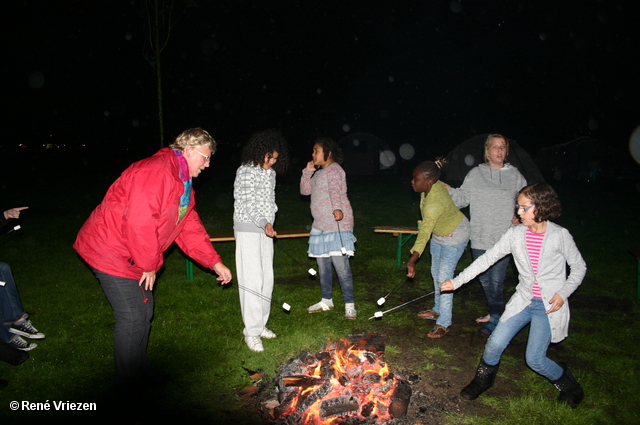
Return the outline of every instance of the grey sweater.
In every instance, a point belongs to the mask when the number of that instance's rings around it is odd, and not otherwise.
[[[275,188],[276,180],[275,171],[270,168],[266,170],[260,166],[243,165],[238,168],[234,185],[234,212],[233,216],[234,224],[234,230],[244,232],[263,232],[267,223],[273,224],[275,219],[275,215],[278,209],[275,200]]]
[[[459,189],[451,188],[447,191],[458,208],[470,207],[471,242],[471,248],[486,250],[492,247],[507,230],[511,225],[517,194],[526,185],[526,181],[518,169],[506,163],[502,169],[494,169],[486,164],[482,164],[470,170]]]
[[[550,307],[549,300],[557,293],[563,298],[564,304],[560,309],[547,315],[550,323],[552,336],[551,342],[559,342],[568,336],[568,329],[570,317],[568,298],[582,282],[586,273],[586,265],[569,232],[564,228],[552,222],[548,222],[540,253],[537,277],[534,273],[528,253],[526,243],[526,226],[520,225],[511,227],[500,239],[497,244],[476,260],[455,278],[452,281],[456,289],[486,270],[497,261],[507,255],[512,254],[519,273],[519,281],[516,291],[507,304],[499,321],[504,322],[523,310],[531,301],[533,297],[532,289],[535,281],[539,284],[545,306]],[[566,272],[566,263],[571,268],[568,278]]]

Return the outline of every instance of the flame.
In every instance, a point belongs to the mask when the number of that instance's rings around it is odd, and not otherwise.
[[[321,403],[326,400],[341,396],[347,395],[356,399],[359,406],[357,414],[360,418],[377,417],[377,422],[383,422],[392,419],[389,409],[396,386],[396,378],[391,374],[388,366],[376,355],[375,362],[372,355],[367,356],[365,351],[358,349],[353,345],[347,346],[338,342],[335,350],[329,361],[335,375],[329,379],[332,388],[329,393],[312,403],[307,409],[300,423],[305,424],[331,425],[336,420],[335,416],[322,419],[321,414]],[[298,395],[286,406],[282,406],[281,417],[285,417],[297,411],[298,405],[304,401],[323,385],[319,384],[302,389]],[[362,367],[359,379],[371,374],[378,374],[380,378],[375,377],[365,385],[361,379],[354,380],[349,378],[348,369]],[[307,376],[315,378],[321,378],[323,364],[327,364],[325,359],[310,367]],[[362,415],[362,406],[367,406],[366,417]],[[343,375],[347,375],[346,379],[342,379]]]

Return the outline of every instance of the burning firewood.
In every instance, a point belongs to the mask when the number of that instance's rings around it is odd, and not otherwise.
[[[396,418],[406,415],[411,395],[411,385],[396,373],[391,372],[383,357],[386,339],[383,335],[354,335],[335,341],[328,341],[323,349],[317,353],[303,353],[280,367],[281,371],[276,380],[280,405],[275,409],[276,417],[287,425],[318,424],[327,425],[345,421],[348,417],[349,423],[360,423],[365,424],[384,423]]]

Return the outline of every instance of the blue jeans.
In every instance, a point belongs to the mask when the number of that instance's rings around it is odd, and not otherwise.
[[[13,276],[10,267],[7,263],[0,262],[0,281],[4,282],[4,286],[0,286],[0,318],[3,322],[0,326],[0,340],[7,342],[12,336],[8,331],[11,323],[23,317],[27,317],[21,302]]]
[[[483,360],[489,365],[496,365],[500,360],[502,354],[510,342],[520,330],[530,323],[530,328],[526,351],[526,362],[531,369],[550,380],[559,380],[563,374],[563,368],[545,356],[551,340],[551,329],[542,299],[534,298],[524,310],[504,322],[500,322],[487,341],[483,355]]]
[[[446,327],[450,326],[452,322],[453,291],[441,295],[440,286],[445,280],[453,278],[459,260],[464,252],[467,242],[451,246],[439,244],[432,239],[430,242],[431,266],[431,272],[434,284],[435,293],[433,310],[440,315],[437,319],[436,324]]]
[[[487,300],[487,308],[488,312],[492,317],[497,316],[501,316],[504,311],[504,300],[503,295],[504,289],[504,282],[510,258],[510,256],[507,256],[497,262],[478,277]],[[475,260],[486,252],[486,250],[475,249],[471,248],[473,260]]]
[[[139,380],[150,371],[150,366],[146,351],[150,332],[154,306],[153,291],[144,291],[143,287],[139,286],[137,280],[113,276],[93,269],[114,312],[115,319],[114,344],[114,355],[116,378],[119,383],[125,384]],[[147,302],[143,302],[145,298],[149,298]]]
[[[346,254],[341,256],[317,257],[317,264],[318,264],[322,298],[328,299],[332,299],[333,274],[331,264],[334,267],[342,290],[343,298],[345,303],[354,303],[354,299],[353,280],[349,262],[349,258]]]

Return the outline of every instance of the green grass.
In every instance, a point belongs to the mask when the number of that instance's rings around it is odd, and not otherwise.
[[[359,320],[345,321],[338,289],[335,311],[310,316],[305,308],[319,300],[319,285],[306,271],[316,263],[306,257],[306,239],[277,241],[275,265],[277,280],[269,326],[282,337],[264,341],[266,353],[249,352],[243,341],[237,284],[223,289],[211,274],[197,267],[193,282],[185,278],[184,256],[178,249],[170,249],[155,292],[156,313],[148,352],[156,368],[173,376],[171,384],[152,394],[158,403],[148,418],[161,423],[174,419],[241,424],[257,420],[236,392],[254,383],[245,369],[260,371],[264,376],[258,384],[264,391],[271,389],[280,364],[305,351],[318,351],[326,341],[352,334],[377,331],[376,321],[365,320],[377,311],[376,299],[404,280],[404,271],[395,268],[395,238],[372,233],[371,227],[382,224],[414,225],[419,216],[417,195],[411,193],[407,175],[349,179],[349,191],[356,217],[357,254],[352,262]],[[11,386],[0,391],[0,417],[5,421],[37,421],[63,415],[58,412],[14,412],[9,409],[10,400],[97,402],[98,412],[106,415],[114,402],[112,343],[113,314],[95,278],[70,247],[80,226],[103,195],[106,183],[77,182],[79,191],[60,191],[57,184],[28,186],[16,180],[14,187],[4,186],[0,192],[7,207],[29,205],[22,231],[0,238],[0,259],[11,265],[26,309],[31,312],[34,324],[47,335],[28,361],[17,367],[0,364],[0,377],[9,381]],[[639,201],[632,182],[616,182],[594,188],[578,182],[557,187],[563,202],[563,216],[559,222],[571,231],[588,264],[588,274],[572,309],[571,335],[560,347],[588,396],[577,410],[555,404],[556,391],[545,381],[530,371],[517,381],[522,396],[501,397],[483,396],[478,402],[493,406],[497,415],[471,417],[450,413],[444,420],[452,424],[493,424],[531,423],[596,424],[639,423],[637,382],[640,374],[638,355],[640,351],[639,303],[636,297],[636,263],[626,250],[640,243]],[[231,181],[217,180],[197,189],[198,208],[210,233],[232,231]],[[277,229],[303,228],[311,223],[308,205],[298,194],[296,180],[277,187],[279,209]],[[448,353],[425,348],[422,368],[448,367]],[[389,329],[415,327],[415,319],[405,314],[386,315],[384,323]],[[220,243],[215,246],[227,264],[234,272],[234,243]],[[404,290],[415,297],[429,291],[430,279],[424,278]],[[481,312],[483,299],[455,303],[454,308]],[[388,354],[399,360],[402,350],[390,342]],[[70,413],[67,417],[73,423],[93,416]],[[523,360],[504,355],[504,365],[518,364]],[[279,308],[285,301],[293,307],[289,313]],[[427,277],[428,262],[418,265]],[[470,263],[466,253],[460,267]]]

